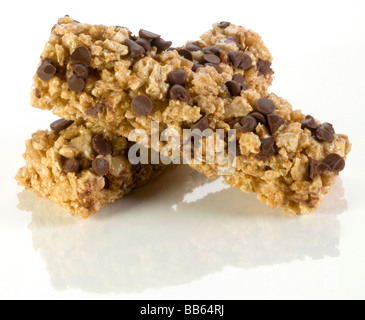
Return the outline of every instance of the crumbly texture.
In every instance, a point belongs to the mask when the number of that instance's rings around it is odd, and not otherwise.
[[[165,166],[153,165],[144,165],[132,166],[129,162],[126,155],[129,145],[128,141],[111,133],[100,127],[82,121],[78,121],[59,133],[52,131],[38,131],[32,135],[32,139],[26,142],[26,151],[24,155],[26,166],[20,169],[16,177],[19,184],[41,197],[52,200],[72,214],[84,218],[88,218],[102,208],[127,194],[133,189],[142,185],[162,172]],[[93,148],[92,141],[95,136],[102,137],[111,143],[113,153],[106,155],[98,155]],[[108,173],[103,177],[93,169],[92,164],[96,158],[106,160],[109,165]],[[65,172],[65,165],[69,159],[76,159],[79,165],[75,172]]]
[[[68,17],[64,17],[54,26],[50,38],[45,47],[41,57],[41,63],[48,58],[57,68],[57,72],[51,80],[41,80],[37,73],[34,77],[34,83],[31,95],[31,103],[34,107],[51,110],[60,117],[71,120],[82,118],[99,125],[119,135],[127,137],[133,128],[144,129],[150,133],[151,121],[159,121],[161,131],[169,127],[177,129],[189,128],[204,115],[216,122],[226,118],[224,103],[218,96],[230,96],[225,83],[237,74],[243,75],[246,84],[249,88],[261,93],[265,93],[274,78],[271,69],[262,74],[257,68],[259,60],[271,64],[272,57],[259,36],[253,32],[232,24],[225,28],[221,28],[216,24],[213,29],[203,35],[201,41],[196,42],[201,50],[191,52],[194,62],[181,56],[176,49],[159,53],[154,45],[151,51],[137,57],[131,57],[131,51],[125,43],[131,39],[135,39],[127,28],[82,24]],[[68,81],[74,74],[71,56],[80,44],[91,52],[90,70],[84,88],[81,92],[71,91]],[[182,70],[186,73],[187,79],[185,87],[191,97],[190,101],[171,100],[169,96],[171,87],[167,76],[175,70]],[[212,66],[206,66],[193,71],[194,63],[204,64],[205,48],[216,45],[221,51],[219,55],[220,63],[216,65],[221,69],[221,74]],[[153,112],[147,116],[138,116],[132,110],[131,101],[139,95],[144,95],[153,101]],[[229,52],[243,53],[251,59],[251,67],[246,70],[234,68],[228,56]],[[99,104],[104,106],[97,115],[89,115],[87,111]],[[231,99],[232,105],[230,113],[235,112],[235,107],[241,103]],[[233,36],[238,39],[239,44],[227,38]]]
[[[308,178],[308,164],[311,159],[322,163],[329,154],[336,154],[346,159],[351,149],[351,145],[347,136],[342,134],[334,134],[334,142],[319,141],[311,131],[302,127],[301,123],[306,117],[301,111],[292,109],[291,105],[285,100],[274,94],[264,96],[274,102],[276,109],[273,113],[284,118],[286,122],[272,135],[268,131],[267,126],[259,124],[253,132],[238,132],[237,137],[238,146],[240,154],[237,158],[237,166],[234,174],[223,177],[228,185],[235,187],[244,192],[252,192],[257,194],[257,198],[273,208],[278,207],[291,214],[306,214],[318,208],[325,196],[330,192],[331,188],[339,174],[328,170],[316,176],[313,180]],[[272,136],[275,137],[277,152],[268,159],[263,161],[258,159],[262,140]],[[192,165],[193,168],[213,179],[218,178],[218,165],[204,165]],[[253,108],[259,98],[260,94],[252,94],[250,100]],[[237,128],[237,125],[231,125],[225,124],[227,129]],[[320,125],[319,121],[315,120],[316,124]]]

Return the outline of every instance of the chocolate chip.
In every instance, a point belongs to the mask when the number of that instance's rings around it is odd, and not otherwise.
[[[335,131],[332,124],[328,123],[323,123],[322,126],[328,131],[332,134],[334,135],[335,133]]]
[[[307,167],[308,177],[305,177],[305,180],[312,180],[312,181],[318,176],[324,173],[328,168],[327,164],[315,160],[311,158],[310,157]]]
[[[322,124],[317,127],[316,134],[316,138],[320,141],[333,142],[335,139],[334,134],[331,132],[334,132],[332,126],[328,126],[328,124]]]
[[[129,56],[132,58],[134,58],[144,54],[146,51],[143,47],[134,41],[130,39],[126,39],[125,42],[129,49]]]
[[[39,90],[39,89],[36,88],[34,91],[34,96],[35,94],[36,98],[40,99],[41,98],[41,94]]]
[[[161,37],[161,36],[155,33],[142,29],[141,30],[140,28],[139,35],[141,38],[150,39],[157,39]]]
[[[259,59],[257,63],[257,68],[259,76],[260,75],[264,75],[264,76],[273,72],[272,68],[271,67],[272,63],[270,61],[266,61],[261,59]]]
[[[174,85],[170,90],[170,99],[173,100],[178,100],[184,102],[189,102],[191,99],[189,92],[183,87],[180,85]]]
[[[73,75],[68,79],[68,83],[70,90],[71,90],[78,93],[78,92],[82,92],[84,90],[85,86],[86,83],[84,78],[79,77],[75,75]]]
[[[231,62],[232,62],[234,68],[240,68],[241,65],[245,67],[248,60],[246,57],[248,55],[241,52],[230,51],[228,54],[229,57]]]
[[[220,28],[224,29],[231,25],[231,23],[226,21],[223,21],[219,23],[218,26]]]
[[[207,64],[213,64],[218,65],[221,61],[221,59],[217,56],[214,54],[209,53],[204,55],[203,62]]]
[[[328,170],[332,172],[338,173],[342,171],[345,167],[345,162],[344,158],[343,158],[337,154],[329,154],[324,160],[324,164],[325,162],[328,166]]]
[[[239,40],[236,36],[231,36],[227,37],[227,40],[234,42],[241,51],[243,47],[242,46]]]
[[[104,176],[108,174],[110,167],[108,161],[102,158],[95,158],[92,163],[92,167],[96,174],[100,176]]]
[[[280,116],[273,114],[268,114],[267,117],[267,121],[269,129],[271,133],[272,134],[276,132],[279,128],[281,125],[285,124],[285,119]]]
[[[185,48],[186,49],[192,52],[194,52],[202,50],[199,46],[193,43],[190,43],[186,45]]]
[[[271,100],[264,98],[262,98],[257,101],[256,106],[257,111],[258,111],[263,114],[269,114],[274,112],[275,110],[275,105]]]
[[[257,120],[252,116],[248,115],[244,117],[240,120],[241,127],[238,128],[238,130],[243,132],[245,133],[249,132],[253,132],[256,128],[258,124]]]
[[[265,117],[262,113],[258,112],[253,112],[249,114],[249,115],[253,117],[260,123],[264,125],[268,124],[267,123]]]
[[[63,119],[60,119],[52,123],[51,124],[50,126],[51,130],[57,133],[58,133],[66,129],[74,123],[74,121],[71,121]]]
[[[95,107],[89,108],[86,112],[87,115],[92,116],[96,116],[100,113],[102,113],[105,107],[105,105],[101,103],[97,103]]]
[[[257,156],[258,159],[264,161],[269,159],[274,155],[276,154],[277,150],[275,143],[276,141],[275,137],[269,137],[271,138],[264,139],[261,141],[260,152]]]
[[[89,68],[82,64],[76,64],[74,65],[73,66],[73,70],[76,76],[86,79],[88,78],[89,74]]]
[[[305,119],[306,120],[301,121],[302,129],[308,129],[313,132],[315,132],[317,128],[317,123],[316,125],[315,121],[313,117],[309,115],[307,115]]]
[[[44,59],[37,71],[37,74],[40,79],[44,81],[48,81],[52,79],[55,75],[57,71],[57,69],[54,65],[52,61],[49,59]]]
[[[241,61],[238,67],[239,68],[243,70],[247,70],[251,68],[252,66],[252,58],[247,54],[243,54]]]
[[[178,71],[171,72],[168,76],[169,83],[172,85],[179,85],[184,86],[187,80],[187,76],[185,72],[186,71],[180,70],[176,70]]]
[[[235,74],[237,75],[234,75],[232,80],[241,84],[243,84],[245,81],[244,77],[240,74]]]
[[[157,38],[152,41],[152,45],[155,46],[156,46],[158,54],[166,50],[171,47],[172,43],[171,41],[166,41],[161,38]]]
[[[144,48],[146,52],[150,52],[152,51],[152,47],[150,41],[150,40],[142,38],[141,39],[137,39],[135,42],[139,45]]]
[[[151,114],[153,109],[153,104],[150,98],[144,95],[139,95],[132,100],[131,106],[134,113],[138,116],[147,116]]]
[[[228,90],[232,96],[239,96],[241,93],[241,84],[235,81],[228,81],[227,83],[226,81],[226,85],[228,89]]]
[[[185,49],[181,49],[179,50],[178,51],[179,55],[183,57],[188,60],[192,61],[194,60],[193,57],[192,53],[189,50]]]
[[[68,173],[78,173],[80,168],[80,164],[79,163],[76,159],[72,158],[65,160],[62,171],[63,172],[67,174]]]
[[[219,66],[215,64],[210,63],[206,63],[205,65],[206,67],[209,66],[214,67],[219,74],[222,74],[223,72],[222,68]]]
[[[203,117],[196,123],[191,127],[191,131],[196,130],[200,130],[202,132],[207,129],[209,129],[209,121],[207,117]]]
[[[195,73],[199,68],[204,68],[204,65],[201,64],[196,60],[193,61],[194,64],[192,69]]]
[[[92,145],[94,150],[100,155],[107,155],[112,154],[112,144],[107,140],[102,137],[104,136],[99,135],[97,136],[95,136],[92,140]]]
[[[219,57],[220,57],[221,53],[223,53],[223,51],[220,47],[216,46],[210,46],[203,48],[203,51],[207,54],[213,54]]]
[[[84,46],[81,45],[77,47],[71,55],[70,58],[71,62],[75,63],[76,64],[80,63],[86,65],[86,66],[90,66],[91,64],[91,60],[92,58],[90,50]]]

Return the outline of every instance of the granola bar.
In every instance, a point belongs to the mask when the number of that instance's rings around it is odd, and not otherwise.
[[[238,154],[236,158],[236,168],[233,174],[224,176],[225,182],[229,185],[235,187],[244,192],[256,192],[257,198],[273,208],[278,207],[291,214],[305,214],[319,207],[326,194],[330,192],[331,188],[340,172],[345,168],[345,161],[351,149],[351,145],[347,136],[343,134],[337,134],[331,123],[322,123],[308,115],[304,115],[300,110],[293,110],[291,105],[284,99],[272,94],[262,95],[252,92],[246,97],[251,106],[252,110],[242,117],[235,117],[226,122],[219,124],[227,130],[236,128],[237,138]],[[213,179],[218,178],[218,165],[201,164],[197,165],[190,165],[198,171]]]
[[[150,133],[152,120],[159,122],[161,131],[169,127],[180,130],[184,127],[190,127],[201,118],[202,114],[218,121],[225,118],[224,101],[217,96],[221,94],[229,95],[229,91],[239,91],[251,89],[264,94],[272,81],[273,73],[271,66],[272,56],[264,45],[259,35],[242,27],[227,23],[215,24],[213,29],[203,34],[202,40],[188,43],[183,47],[175,49],[170,48],[171,42],[163,40],[159,35],[142,29],[137,36],[133,36],[127,28],[82,24],[66,16],[54,26],[49,40],[44,49],[39,67],[35,76],[31,97],[31,103],[34,107],[51,110],[60,117],[71,120],[82,118],[99,125],[119,135],[127,137],[134,128],[143,129]],[[230,113],[240,113],[238,109],[246,107],[238,96],[232,103]]]
[[[131,190],[140,186],[161,173],[165,166],[157,165],[142,165],[132,166],[129,162],[126,155],[130,144],[126,139],[115,135],[102,128],[80,120],[74,122],[61,119],[51,125],[52,131],[38,131],[32,135],[32,139],[26,142],[26,151],[24,155],[26,166],[20,169],[16,177],[18,183],[39,196],[53,201],[71,213],[86,219],[103,207],[128,194]]]

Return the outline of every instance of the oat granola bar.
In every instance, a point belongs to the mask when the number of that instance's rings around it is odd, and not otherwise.
[[[272,57],[257,34],[244,28],[228,23],[215,24],[213,29],[203,34],[201,41],[189,42],[183,47],[175,49],[170,48],[171,42],[164,40],[157,34],[141,29],[138,36],[133,36],[127,28],[82,24],[66,16],[54,26],[49,40],[44,49],[39,67],[35,76],[31,97],[31,103],[34,107],[51,110],[60,117],[71,120],[82,118],[99,125],[119,135],[127,137],[134,128],[144,129],[150,133],[151,121],[159,122],[161,131],[169,127],[180,130],[184,127],[189,128],[201,118],[202,114],[208,116],[216,122],[225,118],[225,111],[224,101],[217,96],[223,94],[230,96],[233,91],[237,98],[232,101],[229,113],[236,113],[238,109],[245,108],[244,101],[238,97],[240,92],[249,88],[264,94],[272,81],[273,73],[271,66]]]
[[[346,157],[351,148],[347,136],[336,134],[331,124],[321,122],[292,109],[289,103],[273,94],[266,93],[266,89],[272,83],[271,57],[256,34],[228,23],[215,24],[213,29],[202,36],[202,41],[188,42],[185,47],[165,52],[158,47],[163,44],[166,49],[168,45],[158,35],[141,30],[139,38],[134,38],[128,32],[127,51],[123,60],[126,64],[124,68],[103,53],[94,58],[94,45],[91,34],[104,27],[81,26],[68,17],[59,21],[43,54],[43,60],[35,77],[32,105],[47,108],[68,119],[83,117],[120,135],[128,136],[133,129],[145,129],[151,135],[151,121],[160,122],[160,130],[171,127],[181,134],[183,129],[236,129],[239,154],[235,173],[225,177],[227,183],[245,192],[257,192],[258,198],[272,207],[279,207],[293,214],[303,214],[319,207],[322,198],[328,193],[338,173],[344,168]],[[212,178],[218,178],[218,164],[193,164],[190,166]],[[83,82],[77,83],[86,65],[94,66],[94,71],[90,70],[85,87]],[[99,66],[98,73],[101,79],[95,78],[95,67]],[[49,67],[49,79],[42,73]],[[84,68],[73,66],[79,62],[83,62]],[[81,83],[79,92],[71,89]],[[151,43],[152,53],[145,41]],[[60,66],[67,66],[67,73]]]
[[[133,189],[140,186],[156,176],[163,171],[164,166],[156,165],[142,165],[132,166],[129,162],[126,155],[130,144],[125,138],[119,137],[99,127],[80,120],[74,122],[61,119],[51,125],[52,131],[38,131],[32,135],[32,139],[26,142],[26,150],[24,157],[27,165],[19,170],[16,179],[20,185],[42,197],[53,201],[71,213],[86,219],[102,208],[127,194]]]
[[[252,109],[242,117],[235,117],[220,125],[227,130],[236,128],[238,153],[236,160],[236,168],[234,174],[223,176],[226,183],[244,192],[255,192],[259,199],[271,207],[280,207],[283,211],[293,214],[305,214],[319,207],[325,195],[329,193],[331,188],[339,174],[345,167],[345,161],[351,149],[351,145],[347,136],[343,134],[337,134],[331,124],[320,122],[309,115],[304,115],[300,110],[293,110],[291,105],[284,99],[274,94],[267,94],[263,96],[255,92],[251,92],[245,96]],[[192,164],[193,168],[213,179],[218,178],[218,164],[212,165],[207,164],[197,165]]]

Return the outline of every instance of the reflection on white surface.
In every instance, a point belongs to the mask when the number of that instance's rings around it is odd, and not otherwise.
[[[242,268],[253,268],[259,266],[286,263],[307,258],[320,259],[326,256],[335,257],[340,255],[338,248],[340,225],[336,216],[348,208],[341,182],[339,179],[319,211],[309,216],[293,217],[271,209],[262,204],[252,195],[247,195],[225,186],[219,181],[211,181],[186,167],[174,168],[160,178],[135,191],[129,196],[105,209],[90,219],[84,221],[69,215],[49,201],[37,198],[30,192],[19,193],[19,209],[32,212],[31,230],[33,235],[34,250],[39,251],[46,264],[51,277],[52,284],[56,289],[79,288],[89,292],[103,293],[140,292],[149,289],[189,283],[221,270],[227,265]]]

